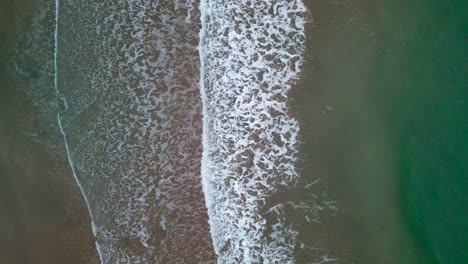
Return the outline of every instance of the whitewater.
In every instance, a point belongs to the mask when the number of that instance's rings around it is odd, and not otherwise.
[[[268,198],[281,187],[293,185],[298,176],[295,168],[299,125],[288,109],[288,91],[298,78],[305,42],[303,15],[307,8],[299,1],[237,1],[203,0],[200,7],[202,15],[202,30],[200,34],[201,84],[203,103],[203,138],[202,179],[214,246],[220,263],[293,263],[297,232],[284,224],[282,211],[268,203]]]
[[[60,91],[58,85],[58,57],[59,43],[58,39],[59,31],[59,10],[60,4],[59,0],[55,0],[55,9],[54,16],[55,20],[54,35],[54,54],[53,58],[54,78],[54,86],[57,98],[63,102],[64,106],[64,111],[68,111],[68,106],[67,102],[65,98],[61,96]],[[83,195],[83,198],[89,213],[91,221],[92,232],[95,237],[96,235],[96,228],[92,211],[90,208],[90,205],[86,195],[84,195],[84,190],[80,180],[78,179],[73,162],[72,156],[67,139],[65,132],[63,128],[60,113],[57,113],[57,124],[59,128],[61,134],[63,138],[68,161],[73,176],[80,190]],[[96,241],[96,249],[100,258],[102,255],[101,250],[99,245]],[[103,262],[102,258],[99,259]]]
[[[300,0],[249,1],[245,0],[159,1],[146,0],[132,1],[116,0],[93,3],[56,0],[55,20],[54,83],[58,99],[64,106],[58,115],[58,124],[64,140],[70,166],[89,210],[98,253],[103,263],[296,263],[294,253],[301,245],[298,232],[286,219],[284,205],[270,199],[279,191],[294,187],[300,177],[297,169],[300,125],[290,108],[289,92],[299,79],[305,47],[304,18],[307,9]]]

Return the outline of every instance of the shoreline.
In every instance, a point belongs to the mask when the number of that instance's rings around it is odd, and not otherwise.
[[[83,201],[67,166],[63,146],[59,140],[59,130],[57,126],[45,124],[37,103],[31,93],[38,78],[47,78],[32,71],[32,65],[27,65],[14,57],[24,45],[22,37],[34,34],[31,21],[35,4],[31,1],[23,1],[22,5],[10,3],[2,3],[2,9],[9,14],[1,18],[6,29],[0,29],[2,40],[0,83],[2,83],[0,121],[0,170],[2,185],[2,198],[0,205],[4,217],[0,218],[0,223],[7,235],[1,237],[2,244],[9,245],[0,251],[0,263],[19,263],[49,264],[76,263],[97,264],[93,250],[93,242]],[[53,113],[47,118],[47,122],[54,122]]]

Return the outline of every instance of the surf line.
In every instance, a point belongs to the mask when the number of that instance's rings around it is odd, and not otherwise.
[[[96,247],[101,263],[103,263],[103,258],[101,249],[97,241],[97,229],[95,224],[93,215],[86,195],[85,194],[84,189],[80,181],[77,176],[68,142],[66,136],[61,120],[60,109],[57,114],[57,118],[58,126],[62,135],[67,155],[68,162],[72,172],[72,174],[81,192],[85,202],[91,220],[92,232],[95,239],[95,243]],[[55,0],[55,18],[54,41],[54,86],[57,98],[63,100],[65,108],[64,111],[68,111],[68,105],[66,100],[61,94],[58,88],[58,39],[59,31],[58,33],[59,19],[59,13],[60,5],[59,0]]]
[[[200,93],[203,105],[203,123],[201,175],[213,244],[219,263],[250,263],[254,262],[295,263],[294,248],[299,244],[297,231],[286,220],[285,211],[268,205],[268,201],[279,189],[292,187],[300,177],[296,169],[300,127],[298,120],[291,116],[288,107],[288,93],[299,78],[300,69],[303,61],[304,41],[305,36],[303,15],[307,10],[301,0],[257,1],[215,0],[202,0],[200,5],[201,23],[199,54],[201,63],[200,74]]]

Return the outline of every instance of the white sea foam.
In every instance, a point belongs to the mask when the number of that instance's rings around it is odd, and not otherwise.
[[[80,60],[67,60],[79,74],[67,72],[76,81],[66,83],[67,88],[65,93],[68,103],[67,117],[62,118],[63,129],[66,133],[75,170],[82,180],[84,193],[89,201],[96,226],[96,239],[102,255],[102,263],[213,263],[215,258],[210,235],[200,176],[202,115],[201,99],[199,93],[199,63],[198,50],[199,14],[193,1],[114,0],[86,5],[72,2],[67,3],[80,11],[76,17],[80,23],[88,23],[95,28],[94,34],[86,30],[91,26],[77,28],[73,16],[69,17],[68,25],[75,27],[73,33],[82,37],[78,46],[72,42],[66,55]],[[96,20],[82,19],[88,13]],[[88,60],[95,64],[83,64]]]
[[[201,90],[203,102],[203,139],[202,178],[214,247],[219,263],[294,263],[293,251],[297,244],[297,232],[285,222],[282,205],[271,205],[268,199],[281,188],[293,185],[298,176],[295,168],[299,125],[288,109],[288,92],[299,75],[305,41],[303,16],[306,10],[301,0],[261,0],[257,1],[239,0],[202,0],[200,5],[202,25],[199,48],[201,60]]]
[[[83,186],[81,182],[78,178],[75,169],[71,153],[65,132],[62,125],[61,120],[60,113],[58,113],[57,116],[57,120],[60,131],[63,137],[65,147],[68,161],[74,178],[82,194],[85,201],[86,206],[90,215],[91,221],[91,226],[93,235],[96,236],[97,232],[97,228],[94,222],[94,219],[93,214],[88,201],[87,196],[84,191]],[[96,248],[99,256],[101,260],[102,263],[102,260],[103,262],[101,249],[98,243],[96,243]]]
[[[287,207],[308,211],[307,204],[277,203],[271,199],[281,188],[293,186],[299,176],[295,169],[297,152],[299,125],[288,109],[288,92],[300,73],[305,42],[303,15],[306,9],[300,0],[226,0],[203,0],[200,7],[203,29],[199,32],[197,2],[192,0],[138,1],[112,0],[90,5],[89,10],[72,1],[66,3],[80,7],[77,18],[87,11],[95,13],[95,21],[79,20],[94,25],[96,31],[91,35],[86,27],[74,27],[74,32],[82,38],[84,44],[69,46],[77,49],[75,59],[90,53],[98,62],[94,64],[74,65],[71,69],[79,69],[73,82],[64,84],[66,91],[59,91],[66,99],[66,110],[59,122],[62,133],[67,134],[66,143],[71,165],[78,176],[95,224],[93,228],[102,263],[212,263],[216,260],[213,251],[218,255],[218,263],[294,263],[293,250],[302,244],[297,241],[298,233],[285,218]],[[207,224],[206,206],[208,210],[211,236]],[[69,28],[76,25],[70,15]],[[82,47],[90,43],[98,43],[88,49]],[[80,64],[70,59],[69,64]],[[202,40],[197,51],[199,36]],[[202,64],[200,81],[200,58]],[[201,156],[202,139],[204,150]]]
[[[58,86],[58,35],[59,15],[59,0],[55,0],[55,20],[54,39],[54,87],[57,94],[59,93]]]
[[[96,236],[96,226],[94,220],[93,213],[81,182],[78,178],[75,169],[73,162],[72,156],[67,139],[66,134],[62,125],[60,112],[57,115],[57,121],[59,129],[62,134],[67,156],[68,162],[72,172],[72,174],[82,194],[87,208],[90,215],[92,231],[93,235]],[[55,0],[55,17],[54,40],[54,86],[57,97],[63,100],[65,108],[64,111],[68,111],[68,104],[65,98],[61,97],[60,91],[58,85],[58,60],[59,38],[59,17],[60,7],[59,0]],[[96,248],[102,263],[102,255],[100,246],[96,242]]]
[[[116,261],[130,263],[211,263],[214,259],[201,186],[200,171],[201,147],[201,102],[199,98],[198,77],[199,60],[196,46],[198,42],[198,27],[196,23],[187,23],[192,19],[197,20],[191,1],[145,1],[118,1],[106,2],[103,7],[108,13],[99,30],[107,37],[104,61],[108,66],[107,77],[98,76],[97,81],[104,80],[100,85],[111,93],[116,94],[117,103],[110,104],[105,118],[111,118],[112,122],[106,122],[105,129],[95,128],[108,138],[103,142],[108,150],[110,162],[115,166],[109,184],[110,190],[107,199],[118,205],[109,207],[115,209],[111,222],[105,214],[100,242],[105,248],[106,261],[112,264]]]

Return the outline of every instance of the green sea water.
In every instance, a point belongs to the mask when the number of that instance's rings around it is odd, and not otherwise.
[[[401,5],[401,9],[397,11],[402,23],[407,29],[403,32],[385,23],[378,25],[386,32],[386,39],[378,46],[382,51],[391,50],[400,43],[401,48],[388,52],[381,52],[377,57],[376,63],[371,75],[370,83],[378,89],[369,92],[368,98],[372,98],[379,117],[383,120],[390,130],[398,157],[394,165],[401,179],[401,209],[412,235],[419,247],[425,250],[433,263],[468,263],[468,219],[466,191],[468,186],[468,124],[467,120],[468,106],[467,60],[468,34],[468,1],[409,1]]]
[[[468,185],[468,124],[466,116],[468,112],[467,62],[468,33],[467,1],[423,1],[355,0],[351,1],[306,1],[314,20],[308,28],[308,50],[302,86],[298,89],[295,102],[303,126],[305,170],[306,177],[322,179],[330,196],[337,200],[339,211],[318,228],[301,231],[311,237],[321,231],[331,254],[337,256],[345,263],[467,263],[468,214],[466,192]]]

